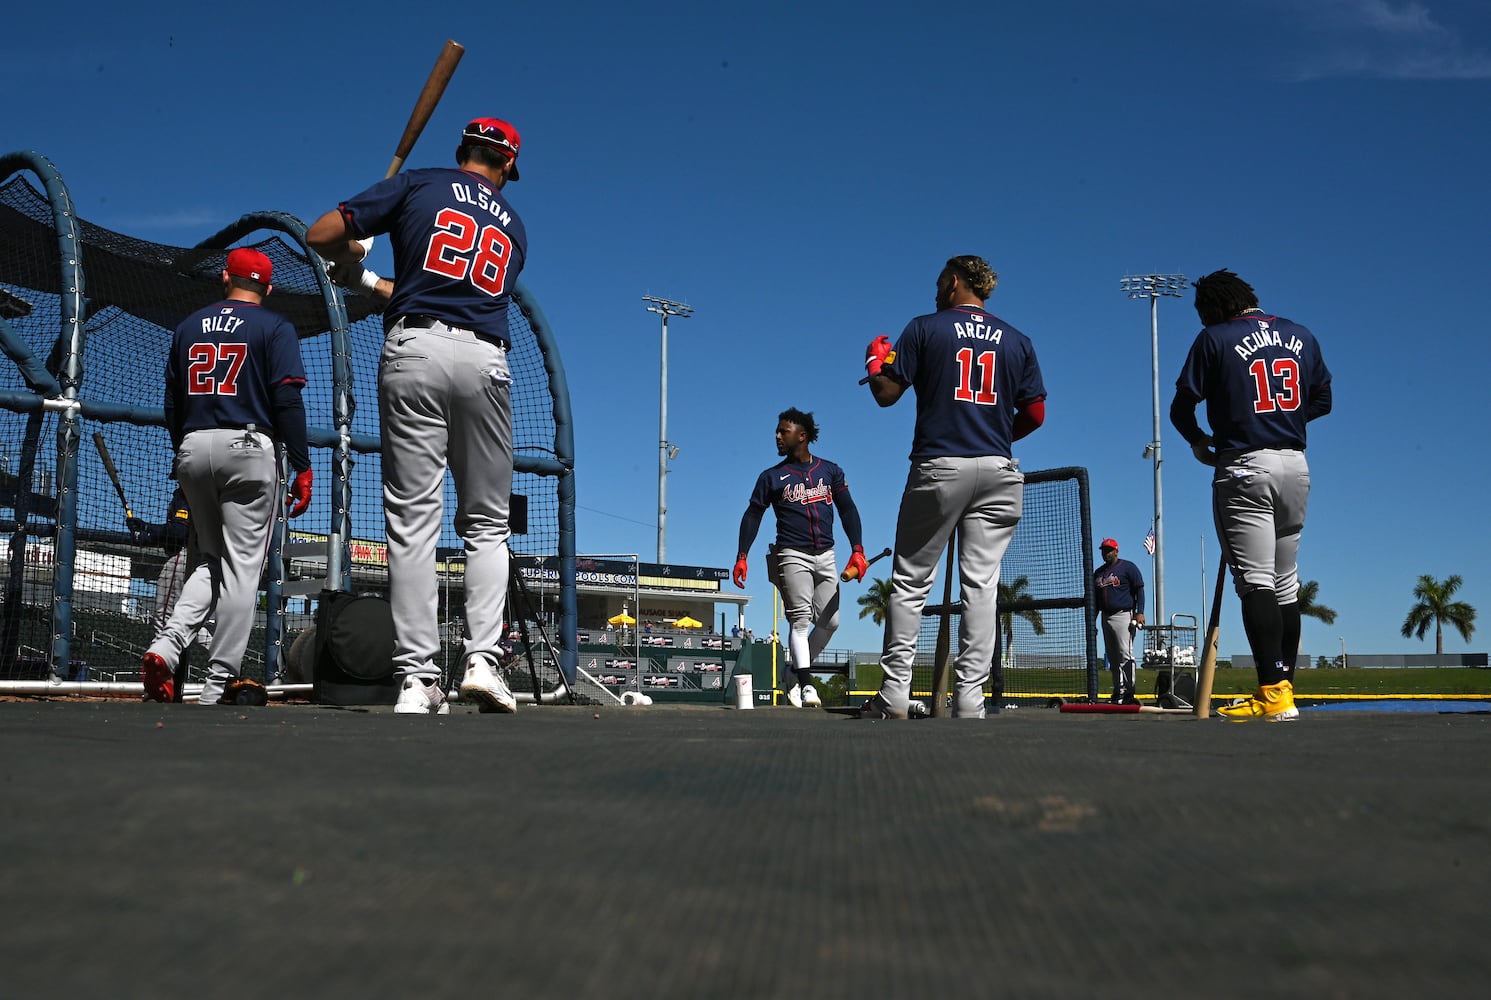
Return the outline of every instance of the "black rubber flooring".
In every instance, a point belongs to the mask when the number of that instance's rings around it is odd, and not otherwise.
[[[1491,716],[1320,712],[1284,726],[1167,716],[1077,716],[1020,708],[987,720],[859,721],[826,712],[790,709],[525,707],[517,716],[409,717],[299,705],[247,709],[59,701],[0,703],[4,811],[0,819],[0,993],[8,997],[838,997],[1483,996],[1490,962],[1486,940],[1491,864]]]

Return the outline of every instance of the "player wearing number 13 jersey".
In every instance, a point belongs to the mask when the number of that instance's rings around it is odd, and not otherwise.
[[[1180,374],[1169,416],[1202,464],[1214,466],[1213,513],[1220,544],[1241,600],[1243,624],[1254,658],[1260,688],[1254,697],[1219,711],[1233,720],[1288,721],[1297,718],[1292,684],[1302,625],[1298,600],[1297,556],[1311,482],[1305,454],[1307,422],[1331,412],[1331,378],[1314,335],[1303,326],[1261,310],[1252,286],[1225,268],[1196,281],[1195,307],[1204,326],[1191,347]],[[1204,400],[1211,434],[1201,431],[1194,410]]]
[[[513,461],[508,313],[510,298],[527,256],[527,238],[523,223],[502,192],[506,182],[518,180],[519,134],[510,123],[483,117],[466,125],[456,152],[457,168],[415,169],[382,181],[322,216],[307,232],[307,241],[334,265],[333,280],[388,300],[384,315],[386,338],[378,369],[382,462],[396,668],[401,683],[396,713],[443,714],[449,712],[440,684],[435,550],[442,530],[444,470],[451,469],[457,493],[455,527],[467,554],[463,696],[484,711],[512,712],[517,704],[497,667],[508,578],[509,513]],[[367,243],[358,238],[388,233],[397,271],[391,282],[361,267]]]
[[[962,604],[958,654],[955,663],[954,716],[980,718],[985,715],[983,686],[993,669],[998,581],[1002,559],[1023,511],[1023,476],[1012,459],[1011,444],[1041,426],[1046,392],[1033,345],[1022,333],[983,308],[998,279],[985,260],[975,256],[958,256],[948,260],[936,283],[936,312],[911,320],[892,349],[888,336],[871,342],[866,363],[872,395],[882,408],[896,403],[908,387],[915,389],[917,407],[910,470],[898,513],[890,598],[888,602],[881,662],[884,678],[879,692],[861,710],[862,717],[907,717],[913,660],[922,611],[944,549],[956,529]]]

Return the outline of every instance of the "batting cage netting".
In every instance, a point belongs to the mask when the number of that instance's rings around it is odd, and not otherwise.
[[[1044,705],[1055,699],[1087,700],[1097,698],[1098,666],[1090,560],[1091,540],[1089,487],[1085,468],[1062,468],[1025,473],[1023,513],[1003,562],[1000,573],[998,642],[988,692],[991,706]],[[925,607],[918,637],[912,689],[915,697],[930,696],[939,634],[944,613],[949,618],[950,660],[959,652],[960,605],[956,597],[952,604]]]
[[[0,604],[0,680],[137,683],[141,656],[154,635],[158,576],[170,550],[158,540],[176,484],[169,478],[173,456],[163,414],[163,373],[174,326],[188,314],[222,297],[221,272],[232,245],[254,246],[273,262],[273,290],[265,304],[295,323],[309,380],[304,394],[316,490],[308,513],[293,521],[279,520],[266,566],[259,616],[243,672],[266,682],[309,682],[306,643],[323,590],[382,595],[388,586],[376,388],[383,329],[375,302],[332,286],[319,259],[304,248],[304,224],[280,212],[249,215],[190,249],[158,244],[113,232],[77,218],[56,168],[34,152],[0,157],[0,345],[12,364],[0,364],[0,527],[9,539]],[[555,342],[535,299],[519,284],[510,307],[514,455],[511,622],[531,639],[533,670],[524,656],[512,678],[514,690],[552,694],[575,675],[574,481],[568,390]],[[455,491],[447,474],[444,522],[436,570],[440,579],[441,667],[458,681],[462,627],[464,550],[453,526]],[[127,512],[150,528],[147,545],[127,529]],[[207,658],[196,651],[187,682],[201,681]],[[35,173],[46,190],[36,189],[20,170]]]

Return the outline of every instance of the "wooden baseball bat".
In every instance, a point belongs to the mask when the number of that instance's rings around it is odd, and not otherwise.
[[[949,688],[950,629],[952,576],[954,567],[954,549],[956,542],[956,532],[949,537],[946,559],[942,614],[934,654],[931,717],[941,718],[949,716],[948,698]]]
[[[1199,669],[1196,696],[1193,712],[1197,718],[1209,718],[1218,648],[1220,620],[1220,610],[1224,587],[1227,564],[1224,558],[1219,561],[1217,578],[1208,623],[1203,657]]]
[[[866,570],[876,562],[890,555],[892,550],[888,546],[885,549],[867,561],[866,566]],[[850,568],[847,568],[841,575],[841,581],[846,582],[852,581],[859,576],[858,572]]]
[[[395,150],[395,154],[384,179],[392,177],[399,172],[429,120],[464,53],[464,46],[452,40],[447,40],[426,81]]]
[[[1099,703],[1070,703],[1060,705],[1059,712],[1069,714],[1148,714],[1189,715],[1192,710],[1181,708],[1173,709],[1147,705]]]
[[[110,478],[124,509],[126,520],[134,519],[134,515],[123,488],[119,474],[112,458],[101,430],[94,430],[92,437],[105,469]]]

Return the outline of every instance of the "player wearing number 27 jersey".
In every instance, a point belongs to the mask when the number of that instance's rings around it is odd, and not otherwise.
[[[1298,715],[1293,699],[1293,682],[1301,628],[1298,594],[1297,554],[1310,492],[1310,472],[1305,456],[1307,422],[1331,412],[1331,376],[1314,335],[1301,325],[1261,310],[1252,286],[1225,268],[1196,281],[1195,305],[1204,327],[1191,347],[1181,371],[1171,409],[1171,421],[1203,463],[1213,466],[1213,512],[1220,543],[1241,601],[1244,629],[1254,656],[1260,689],[1255,697],[1219,712],[1233,720],[1290,721]],[[1202,431],[1195,417],[1196,405],[1204,400],[1210,435]]]
[[[997,588],[1002,560],[1023,511],[1023,477],[1012,457],[1012,442],[1035,430],[1043,422],[1046,391],[1033,345],[1026,336],[983,308],[998,279],[985,260],[972,255],[949,259],[937,281],[936,313],[912,319],[893,348],[884,336],[871,343],[867,363],[871,391],[880,407],[893,405],[909,386],[916,394],[916,420],[909,473],[898,514],[891,585],[881,659],[884,680],[878,693],[861,710],[861,717],[905,718],[908,711],[913,659],[923,608],[943,552],[956,529],[962,604],[958,652],[955,662],[954,716],[984,718],[984,685],[992,671],[995,643]]]
[[[466,625],[462,696],[484,711],[513,712],[517,704],[498,666],[508,575],[509,512],[513,463],[508,308],[528,247],[523,223],[501,190],[518,176],[519,135],[511,123],[483,117],[466,125],[456,154],[457,168],[415,169],[380,182],[327,213],[308,230],[307,241],[336,266],[335,281],[388,299],[384,315],[386,337],[379,368],[379,404],[391,602],[395,636],[394,666],[401,680],[396,713],[443,714],[449,711],[440,684],[435,553],[442,526],[444,473],[450,468],[457,492],[456,531],[466,544]],[[388,233],[397,271],[391,282],[363,269],[358,238]]]

